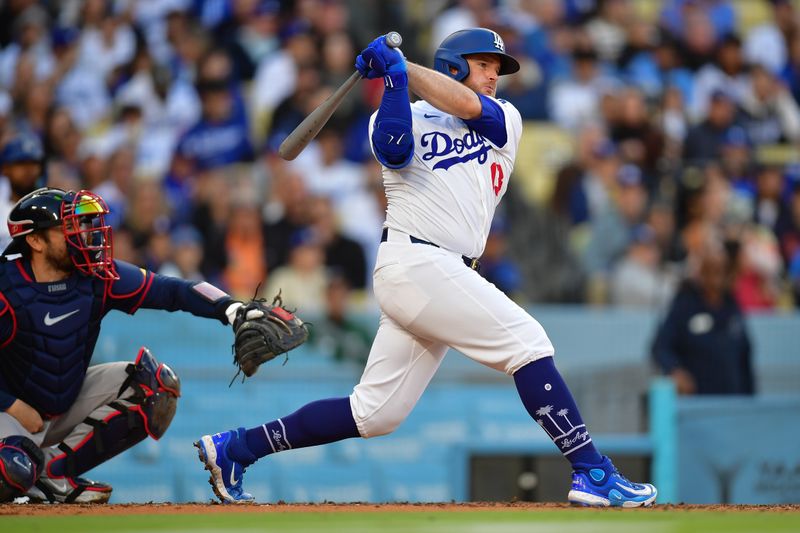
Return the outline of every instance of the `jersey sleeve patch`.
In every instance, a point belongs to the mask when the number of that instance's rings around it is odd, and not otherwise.
[[[207,282],[203,281],[193,286],[192,289],[199,294],[212,303],[229,296],[227,293],[215,286]]]

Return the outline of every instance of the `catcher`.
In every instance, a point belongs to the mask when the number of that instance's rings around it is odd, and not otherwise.
[[[308,336],[304,323],[290,312],[262,301],[239,302],[208,282],[193,282],[157,275],[113,258],[111,229],[104,221],[109,209],[100,197],[88,191],[71,192],[43,187],[21,198],[9,213],[8,226],[12,240],[0,260],[0,503],[26,495],[33,501],[107,503],[112,490],[109,485],[84,479],[80,475],[150,436],[158,440],[170,426],[181,390],[179,377],[143,346],[132,363],[118,362],[89,366],[103,316],[115,309],[131,314],[142,308],[184,311],[232,325],[236,334],[234,361],[247,377],[255,373],[260,364],[303,343]]]

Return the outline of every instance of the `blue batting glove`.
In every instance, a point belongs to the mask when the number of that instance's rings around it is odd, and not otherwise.
[[[371,68],[365,60],[362,55],[358,55],[356,59],[355,66],[356,70],[360,73],[362,77],[369,79],[373,79],[382,77],[382,74],[378,73],[375,69]]]
[[[369,69],[374,70],[376,75],[372,77],[382,76],[390,72],[405,72],[406,68],[405,57],[399,49],[388,46],[385,40],[385,36],[380,36],[373,41],[367,48],[363,50],[359,57],[361,57],[364,65]],[[359,69],[359,62],[357,59],[356,65]]]
[[[396,57],[397,58],[393,58],[394,62],[387,64],[387,74],[396,73],[407,73],[406,59],[400,48],[394,48],[388,47],[388,49],[395,53]]]

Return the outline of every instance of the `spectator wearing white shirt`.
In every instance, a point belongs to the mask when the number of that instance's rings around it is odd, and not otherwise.
[[[301,69],[315,63],[318,55],[314,41],[307,25],[300,23],[292,23],[281,31],[282,48],[265,56],[257,67],[250,94],[251,111],[256,132],[267,132],[270,128],[273,114],[280,104],[297,92]]]
[[[775,144],[784,142],[793,143],[800,141],[800,108],[790,93],[767,67],[759,64],[752,67],[750,73],[750,83],[743,94],[740,106],[743,112],[743,123],[747,130],[750,140],[757,145]]]
[[[662,309],[668,304],[674,293],[677,281],[674,275],[660,267],[661,253],[653,229],[646,225],[639,225],[632,232],[631,238],[624,256],[612,269],[610,284],[611,303],[616,305],[654,309]]]
[[[552,87],[550,95],[550,116],[559,126],[573,130],[587,123],[599,120],[601,115],[600,108],[601,99],[604,93],[613,89],[617,84],[613,79],[605,75],[601,71],[596,52],[590,47],[578,47],[573,54],[574,68],[574,77],[555,83]]]
[[[695,78],[694,91],[689,110],[690,118],[696,122],[700,121],[706,118],[712,93],[719,90],[723,90],[733,98],[736,104],[740,104],[750,84],[750,80],[747,70],[740,38],[733,33],[724,37],[717,48],[714,63],[707,64],[698,71]]]
[[[80,13],[82,25],[79,47],[79,61],[99,71],[105,79],[109,77],[113,70],[126,64],[133,59],[136,48],[135,36],[131,28],[121,17],[115,16],[111,4],[103,0],[85,0]]]
[[[80,61],[78,43],[80,36],[78,29],[66,27],[53,30],[53,51],[58,63],[57,69],[55,99],[57,103],[66,107],[79,130],[86,131],[109,117],[111,109],[111,101],[108,89],[101,71],[93,67],[90,61]]]
[[[0,87],[11,91],[12,95],[24,93],[27,84],[45,81],[53,75],[56,66],[51,50],[47,32],[49,18],[45,10],[40,5],[31,5],[18,16],[13,25],[14,41],[0,51]]]
[[[773,73],[778,75],[788,61],[788,49],[787,44],[790,37],[798,30],[797,15],[793,3],[789,0],[770,0],[772,20],[756,26],[749,31],[744,42],[744,55],[748,62],[762,65]]]

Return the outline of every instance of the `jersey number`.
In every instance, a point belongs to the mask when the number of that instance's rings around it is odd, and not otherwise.
[[[491,176],[493,188],[496,196],[499,195],[500,190],[502,189],[504,176],[503,174],[503,170],[500,164],[496,163],[491,163]]]

